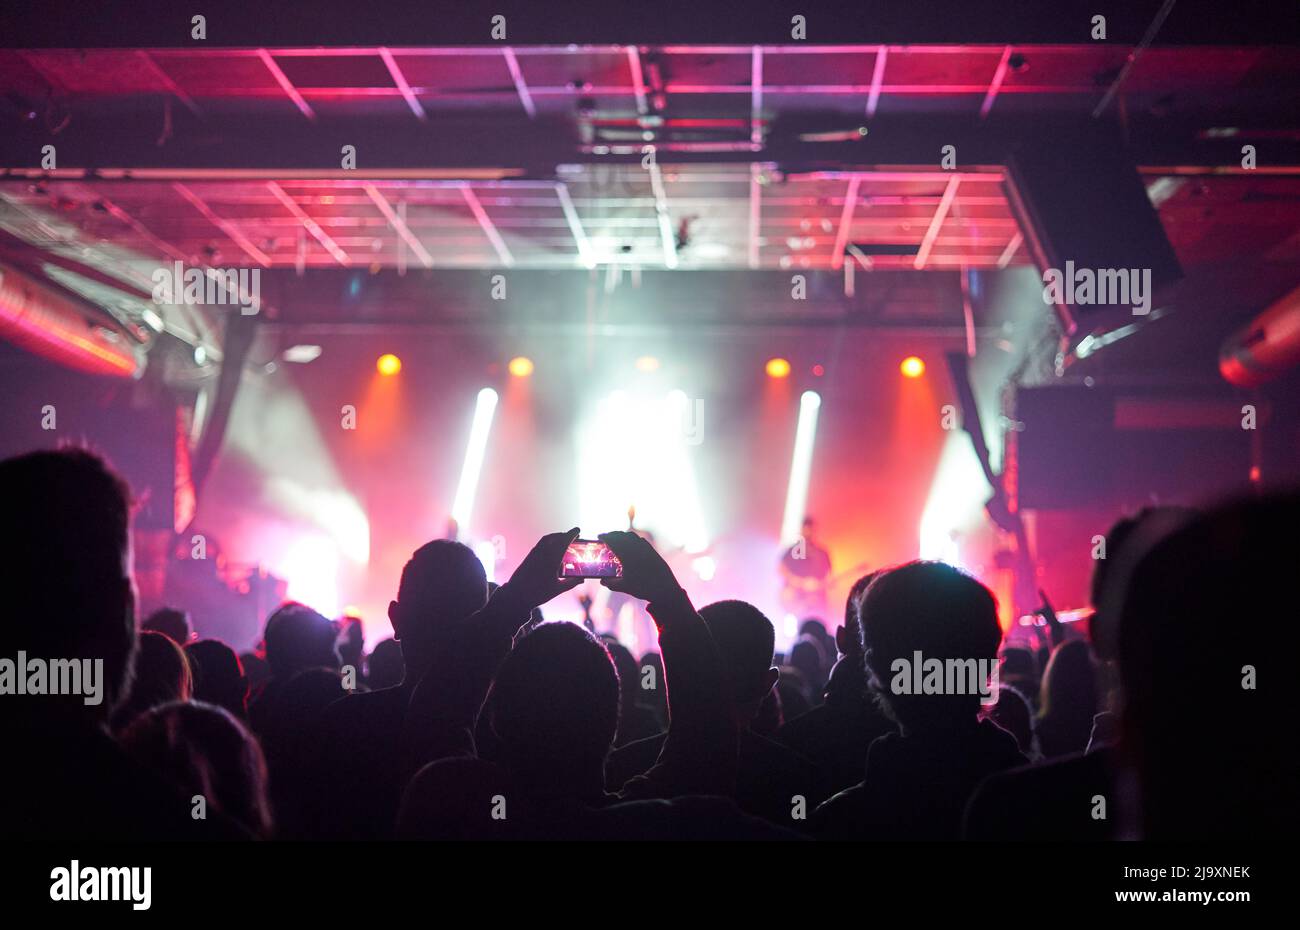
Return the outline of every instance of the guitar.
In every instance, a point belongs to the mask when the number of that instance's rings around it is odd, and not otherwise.
[[[829,607],[829,592],[846,580],[855,580],[870,571],[870,564],[863,562],[843,571],[818,578],[794,575],[782,564],[780,568],[782,576],[782,585],[779,597],[782,608],[799,617],[806,613],[825,612]],[[820,617],[825,621],[829,621],[829,617]]]

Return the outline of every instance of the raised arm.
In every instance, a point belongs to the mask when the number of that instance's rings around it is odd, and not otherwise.
[[[631,532],[614,532],[601,535],[623,564],[623,577],[601,581],[608,587],[648,601],[647,610],[658,626],[670,720],[669,733],[657,763],[650,771],[629,781],[621,792],[627,798],[671,797],[686,794],[730,794],[734,789],[738,733],[727,707],[723,665],[710,632],[667,565],[649,542]]]
[[[509,581],[500,586],[482,609],[469,617],[449,639],[447,648],[426,669],[412,695],[404,725],[404,755],[408,772],[439,758],[476,755],[473,730],[497,669],[511,648],[512,638],[529,621],[532,610],[581,583],[581,579],[560,579],[557,572],[565,550],[578,533],[576,528],[542,537],[525,558]]]

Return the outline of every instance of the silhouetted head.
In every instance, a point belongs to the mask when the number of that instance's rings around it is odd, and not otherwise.
[[[113,712],[112,718],[114,730],[124,728],[138,715],[157,706],[174,701],[186,701],[191,697],[193,679],[188,659],[180,646],[168,636],[154,631],[142,631],[139,636],[131,684],[126,698]]]
[[[501,741],[504,761],[519,779],[538,792],[583,795],[602,792],[604,762],[615,737],[619,716],[619,682],[613,662],[603,644],[583,628],[567,622],[544,623],[523,637],[499,667],[489,700],[492,727]]]
[[[808,636],[822,641],[826,641],[828,637],[825,625],[819,618],[807,618],[800,623],[798,634],[800,636]]]
[[[1086,720],[1090,724],[1098,709],[1096,668],[1091,649],[1084,640],[1072,639],[1058,645],[1052,652],[1043,675],[1040,693],[1040,715],[1044,717],[1051,715]]]
[[[125,483],[97,456],[81,449],[35,452],[0,462],[0,571],[7,618],[0,625],[0,655],[13,658],[21,650],[30,658],[103,660],[103,699],[98,705],[85,705],[83,695],[52,698],[73,713],[102,721],[125,692],[136,635],[129,535],[130,493]]]
[[[141,629],[161,633],[169,637],[181,646],[185,646],[190,640],[192,636],[192,629],[189,614],[179,609],[171,607],[164,607],[152,612],[141,625]]]
[[[300,603],[290,602],[281,606],[268,617],[264,632],[265,654],[272,678],[285,679],[305,669],[318,667],[339,668],[340,660],[336,646],[337,630],[332,622],[314,610]]]
[[[483,607],[487,599],[487,582],[483,565],[469,547],[459,542],[444,539],[431,541],[417,549],[403,569],[397,597],[389,606],[389,615],[396,639],[401,642],[407,670],[418,677],[429,664],[434,654],[445,645],[449,633],[468,616]]]
[[[1117,658],[1117,637],[1119,602],[1133,569],[1141,558],[1155,543],[1192,519],[1197,514],[1194,510],[1182,507],[1161,506],[1143,508],[1134,515],[1122,517],[1113,524],[1104,537],[1104,557],[1095,559],[1090,585],[1090,600],[1095,612],[1089,623],[1089,635],[1098,657],[1108,662]]]
[[[241,721],[246,715],[246,702],[249,686],[239,659],[233,649],[219,640],[209,639],[193,642],[184,648],[192,668],[194,681],[193,696],[195,700],[218,706],[228,711]]]
[[[240,663],[249,684],[250,694],[256,692],[270,680],[270,671],[264,655],[256,651],[247,651],[239,655]]]
[[[850,589],[846,602],[843,625],[836,630],[835,643],[839,653],[846,656],[861,656],[861,631],[859,619],[859,610],[862,597],[873,579],[877,576],[878,572],[871,572],[859,578]]]
[[[1300,561],[1300,494],[1292,493],[1229,504],[1186,523],[1149,549],[1128,578],[1119,612],[1119,658],[1123,697],[1121,747],[1138,774],[1141,836],[1158,840],[1212,839],[1291,835],[1300,816],[1300,795],[1295,790],[1293,664],[1300,651],[1300,633],[1295,622],[1295,573]]]
[[[199,702],[174,702],[157,707],[136,718],[121,735],[120,742],[132,757],[174,785],[186,800],[201,794],[207,805],[233,819],[257,836],[268,836],[271,831],[271,818],[267,794],[267,775],[265,762],[258,742],[239,721],[222,708]]]
[[[404,673],[402,647],[396,640],[390,638],[377,643],[367,659],[367,684],[374,690],[391,687],[401,684]]]
[[[748,725],[756,715],[764,699],[776,684],[780,673],[772,664],[774,649],[774,627],[764,614],[751,604],[738,600],[725,600],[708,605],[699,611],[719,651],[737,724]]]
[[[360,618],[350,615],[345,615],[336,624],[339,631],[337,639],[337,646],[342,665],[351,665],[354,669],[361,669],[364,649],[364,628]]]
[[[949,726],[975,720],[982,695],[963,677],[966,693],[902,694],[904,673],[910,682],[918,651],[923,665],[931,660],[977,663],[966,668],[978,669],[980,660],[992,663],[1001,639],[995,598],[985,586],[966,573],[941,562],[915,561],[881,573],[871,584],[862,599],[860,613],[866,669],[873,688],[881,696],[884,707],[906,731]]]

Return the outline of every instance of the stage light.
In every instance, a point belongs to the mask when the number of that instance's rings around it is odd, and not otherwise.
[[[703,581],[710,581],[715,577],[716,571],[716,561],[710,556],[701,556],[694,559],[691,564],[693,569],[698,577]]]
[[[477,395],[471,428],[462,469],[452,507],[451,516],[463,533],[467,532],[483,464],[488,439],[495,410],[499,399],[496,391],[490,388],[483,388]]]
[[[660,366],[660,361],[656,357],[650,356],[642,356],[637,359],[634,366],[640,371],[648,373],[658,370]]]
[[[801,397],[795,436],[790,475],[781,529],[781,546],[786,547],[793,545],[800,537],[806,509],[818,415],[822,398],[815,392],[806,390]]]
[[[276,573],[287,581],[286,598],[305,604],[327,617],[338,616],[338,596],[337,581],[340,553],[337,545],[327,537],[310,535],[300,537],[291,544],[276,568]]]
[[[379,373],[384,376],[391,376],[396,374],[401,370],[402,364],[401,360],[396,355],[390,354],[385,354],[380,356],[376,363],[376,368]]]
[[[991,492],[977,457],[967,436],[963,432],[948,436],[941,452],[919,526],[919,558],[937,559],[962,568],[959,540],[981,527],[985,518],[983,504]]]
[[[285,349],[282,355],[282,359],[287,362],[305,364],[314,360],[322,354],[322,346],[310,344],[298,344]]]
[[[578,487],[579,524],[588,533],[625,525],[629,505],[635,505],[637,527],[652,530],[658,543],[692,554],[704,552],[709,543],[692,454],[706,426],[700,398],[692,399],[681,389],[662,394],[641,390],[616,390],[597,400],[583,414],[575,439],[577,455],[574,476]]]
[[[823,365],[819,364],[815,364],[812,368],[812,374],[816,377],[821,377],[825,374],[825,370]]]
[[[766,364],[765,369],[768,376],[774,378],[785,378],[790,374],[791,366],[788,360],[779,357],[770,359]]]
[[[145,308],[142,313],[142,319],[148,326],[156,332],[162,332],[165,327],[164,322],[160,316],[151,309]]]
[[[508,371],[513,376],[522,378],[530,376],[534,371],[535,367],[533,361],[527,357],[523,356],[518,356],[510,360],[508,364]]]
[[[908,378],[917,378],[924,374],[925,370],[925,364],[922,359],[916,356],[909,356],[902,361],[900,365],[900,370],[903,375]]]
[[[496,545],[491,539],[476,541],[471,547],[475,555],[483,567],[488,582],[496,582],[495,576],[497,551]]]

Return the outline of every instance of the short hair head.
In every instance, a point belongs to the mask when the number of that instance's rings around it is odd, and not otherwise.
[[[699,611],[719,651],[731,698],[736,703],[753,703],[756,712],[758,704],[777,681],[772,667],[775,635],[774,628],[769,619],[753,605],[739,600],[724,600],[707,605]]]
[[[172,607],[164,607],[156,610],[147,617],[141,625],[141,629],[162,633],[180,645],[185,646],[191,638],[192,629],[189,615],[185,611]]]
[[[340,661],[336,645],[337,629],[332,622],[316,611],[300,603],[288,602],[276,609],[267,619],[264,632],[265,654],[273,678],[286,678],[305,669],[317,667],[338,668]]]
[[[862,643],[868,675],[884,706],[905,729],[933,727],[973,719],[980,709],[980,694],[898,694],[891,687],[896,659],[912,664],[918,651],[924,660],[993,660],[1002,641],[995,597],[983,584],[959,569],[938,561],[914,561],[880,574],[869,586],[861,602]]]
[[[601,642],[580,626],[565,621],[540,624],[520,640],[498,669],[489,701],[492,726],[501,741],[507,762],[513,770],[537,773],[549,779],[562,779],[569,773],[585,776],[601,770],[617,730],[620,703],[619,682],[613,661]]]
[[[269,835],[272,823],[267,793],[266,765],[258,742],[241,723],[228,712],[216,706],[195,701],[169,703],[155,708],[137,718],[122,734],[121,741],[128,754],[170,782],[186,796],[201,795],[218,810],[259,836]]]
[[[27,454],[0,462],[0,573],[3,578],[8,620],[0,625],[0,654],[13,656],[21,649],[32,657],[51,659],[103,659],[105,699],[98,705],[87,706],[78,698],[73,703],[101,719],[123,697],[135,642],[134,591],[130,576],[130,528],[131,494],[126,484],[98,455],[84,449],[66,448]]]
[[[408,664],[421,662],[449,631],[471,614],[483,607],[488,597],[488,583],[483,565],[470,547],[454,540],[438,539],[427,543],[416,550],[403,568],[396,602],[390,605],[389,616],[394,626],[396,638],[401,641]]]

